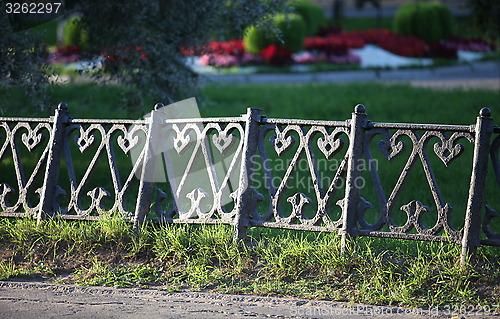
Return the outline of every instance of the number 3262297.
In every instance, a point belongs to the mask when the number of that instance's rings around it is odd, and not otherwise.
[[[6,3],[5,8],[7,14],[45,14],[58,13],[61,7],[62,3],[58,2],[54,3],[47,2],[43,3]]]

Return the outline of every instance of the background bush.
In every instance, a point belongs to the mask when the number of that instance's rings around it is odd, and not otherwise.
[[[434,2],[430,3],[418,2],[413,2],[402,5],[395,15],[393,28],[395,33],[402,35],[411,35],[416,36],[428,42],[437,42],[452,35],[454,24],[454,20],[450,9],[446,6],[440,3]]]
[[[272,44],[285,47],[291,51],[296,52],[300,50],[304,47],[304,42],[306,35],[306,25],[302,17],[296,14],[284,14],[280,13],[275,15],[271,18],[274,32],[267,32],[254,26],[248,28],[243,39],[245,48],[246,51],[253,54],[259,54],[261,50]]]
[[[315,35],[319,28],[325,25],[326,21],[324,10],[318,5],[309,1],[305,0],[298,2],[295,6],[295,12],[300,15],[303,19],[306,25],[306,32],[308,36]]]
[[[71,45],[72,46],[86,47],[88,44],[88,35],[87,31],[83,27],[81,19],[77,17],[73,17],[66,20],[64,27],[63,36],[63,45],[67,46]]]

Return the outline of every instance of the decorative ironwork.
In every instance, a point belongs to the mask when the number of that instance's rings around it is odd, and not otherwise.
[[[161,204],[155,207],[155,212],[160,219],[169,222],[214,223],[224,222],[232,224],[236,213],[236,205],[239,177],[239,169],[243,150],[244,118],[227,118],[215,123],[207,121],[193,122],[189,119],[185,119],[183,123],[166,119],[161,125],[161,139],[164,143],[167,171],[170,175],[169,179],[173,193],[169,200],[175,201],[175,212],[172,208],[165,211],[161,208]],[[164,191],[158,191],[158,200],[163,201],[169,197]],[[175,152],[169,152],[170,144]],[[199,184],[205,184],[202,188]]]
[[[461,139],[473,143],[475,138],[469,131],[471,127],[465,126],[447,127],[445,131],[452,131],[449,136],[443,131],[436,130],[437,126],[432,125],[413,127],[410,123],[404,128],[394,127],[395,131],[391,133],[391,124],[372,123],[366,134],[364,144],[364,151],[367,162],[371,163],[374,158],[370,145],[376,136],[384,138],[378,142],[376,149],[390,161],[402,155],[406,148],[411,148],[409,156],[392,190],[386,192],[383,188],[378,170],[371,167],[368,169],[377,195],[377,199],[379,203],[380,217],[374,224],[368,224],[364,218],[364,214],[359,214],[358,219],[362,234],[371,235],[382,235],[376,233],[386,225],[390,231],[385,236],[403,238],[410,238],[426,240],[451,240],[459,243],[461,239],[461,232],[452,227],[450,219],[452,205],[445,202],[436,179],[426,147],[429,143],[433,143],[433,149],[436,156],[447,166],[463,153],[464,146],[456,141]],[[404,205],[399,209],[407,214],[405,225],[397,226],[394,221],[394,207],[404,185],[410,182],[408,177],[415,165],[420,160],[437,212],[437,220],[434,226],[428,228],[423,225],[421,218],[423,213],[430,213],[430,209],[421,202],[414,200]],[[400,139],[404,136],[408,138],[412,145],[408,146]],[[438,238],[439,234],[444,230],[445,238]],[[441,142],[431,142],[433,138],[437,138]],[[427,130],[421,135],[416,131]]]
[[[35,216],[40,206],[39,195],[41,190],[41,186],[39,181],[42,177],[47,161],[49,146],[47,142],[51,137],[52,129],[48,119],[0,119],[0,159],[1,169],[7,171],[14,172],[15,180],[10,182],[15,184],[10,184],[4,182],[0,184],[0,201],[1,215],[26,216]],[[27,167],[30,162],[35,164],[30,173]],[[25,151],[29,152],[23,157],[21,153]],[[26,161],[28,155],[30,160]]]
[[[167,119],[159,103],[146,120],[100,120],[70,119],[66,104],[60,104],[54,117],[46,119],[0,118],[0,166],[3,171],[12,173],[0,175],[0,216],[32,216],[42,218],[55,215],[71,219],[98,219],[116,212],[138,224],[148,217],[170,223],[227,223],[235,226],[235,238],[246,239],[246,227],[256,226],[315,231],[339,232],[344,246],[351,237],[368,236],[463,243],[462,263],[480,245],[500,245],[500,234],[494,231],[491,221],[500,215],[483,201],[489,152],[497,183],[500,189],[500,134],[490,143],[491,133],[500,133],[500,128],[492,126],[489,109],[482,109],[475,125],[467,126],[368,122],[364,106],[356,106],[351,119],[344,121],[324,121],[273,119],[263,117],[258,109],[249,109],[246,115],[230,118],[207,118]],[[452,205],[443,196],[433,168],[440,160],[446,169],[465,153],[464,141],[474,146],[469,193],[463,229],[456,229],[451,222]],[[410,174],[418,162],[422,169],[431,199],[414,198],[408,201],[401,195],[403,187],[411,183]],[[386,165],[393,162],[401,158],[403,166],[389,190],[375,162],[381,158]],[[369,189],[356,184],[361,176],[367,176],[373,186]],[[423,220],[429,214],[435,214],[434,224],[427,228]],[[395,222],[395,213],[403,214],[404,222]],[[372,189],[376,195],[367,194]]]
[[[260,127],[257,146],[260,159],[253,161],[254,166],[258,166],[261,170],[254,170],[251,179],[255,184],[264,184],[268,191],[269,205],[263,215],[255,210],[250,219],[250,224],[270,227],[325,231],[333,231],[338,229],[341,224],[340,218],[334,219],[331,214],[331,203],[335,194],[339,192],[340,185],[345,175],[347,159],[347,152],[340,158],[336,159],[337,166],[325,164],[341,151],[346,150],[344,140],[349,138],[349,129],[346,122],[322,121],[301,121],[291,125],[285,120],[265,119]],[[307,180],[310,191],[309,197],[300,188],[305,186],[303,180]],[[293,179],[294,174],[298,174],[299,165],[301,171],[306,171],[299,181]],[[305,215],[304,208],[315,206],[309,217]],[[265,196],[256,189],[256,195],[259,200],[264,201]],[[277,162],[275,166],[271,168],[271,162]],[[288,206],[282,205],[285,201],[291,204]],[[269,145],[274,152],[269,154]],[[323,165],[319,165],[320,160],[324,160]],[[287,192],[292,192],[291,196],[287,196]],[[341,216],[341,207],[337,210]],[[296,143],[297,147],[292,149]],[[270,138],[266,139],[271,134]]]

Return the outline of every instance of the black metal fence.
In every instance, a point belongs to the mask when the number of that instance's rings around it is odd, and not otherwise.
[[[254,226],[312,231],[339,232],[344,248],[349,238],[367,236],[428,241],[443,241],[461,244],[463,264],[479,245],[500,246],[500,234],[494,231],[499,225],[494,207],[500,204],[495,193],[500,185],[500,164],[498,158],[500,143],[500,129],[493,125],[490,110],[483,107],[474,125],[459,125],[376,123],[369,121],[363,105],[357,105],[351,119],[344,121],[321,121],[265,118],[259,109],[249,109],[241,117],[168,119],[161,104],[156,105],[150,116],[143,120],[95,120],[70,118],[67,105],[61,102],[52,118],[0,118],[0,216],[94,220],[116,212],[138,225],[147,218],[170,223],[222,223],[234,225],[236,238],[246,239],[246,228]]]

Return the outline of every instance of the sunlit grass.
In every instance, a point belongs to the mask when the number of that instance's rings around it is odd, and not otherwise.
[[[351,243],[345,255],[340,253],[339,237],[335,234],[285,231],[256,228],[250,229],[251,245],[234,245],[232,239],[232,227],[225,225],[167,225],[145,224],[140,232],[134,232],[129,224],[116,217],[110,217],[102,222],[91,223],[59,220],[47,220],[38,225],[31,219],[18,220],[0,219],[2,248],[15,251],[8,261],[0,262],[0,278],[27,277],[45,277],[55,282],[124,287],[148,287],[171,291],[188,289],[232,293],[289,296],[377,304],[422,307],[450,304],[498,303],[498,294],[494,293],[499,277],[498,249],[482,249],[478,260],[465,268],[458,263],[460,247],[452,244],[397,241],[386,239],[361,238]]]
[[[232,244],[232,226],[156,225],[144,225],[142,231],[134,232],[127,221],[110,216],[99,222],[48,220],[39,225],[32,219],[0,219],[0,236],[2,251],[11,252],[0,265],[0,279],[29,276],[49,277],[58,282],[72,282],[84,285],[156,287],[170,291],[191,289],[238,293],[290,296],[369,303],[411,306],[427,306],[443,304],[459,304],[498,303],[499,253],[497,248],[481,248],[478,261],[465,269],[458,264],[460,245],[383,239],[357,238],[345,255],[340,254],[338,234],[286,231],[258,228],[249,229],[253,244],[246,246]],[[499,92],[480,90],[437,91],[400,85],[387,85],[371,83],[350,84],[254,85],[207,85],[196,95],[202,116],[233,116],[245,113],[246,107],[260,107],[267,117],[343,120],[350,118],[354,105],[364,103],[370,120],[382,122],[473,124],[481,107],[490,106],[494,116],[500,109]],[[117,99],[123,89],[119,87],[105,87],[86,85],[71,85],[54,89],[54,105],[59,101],[67,101],[73,118],[138,118],[152,109],[153,98],[134,113],[127,113]],[[467,191],[468,183],[444,183],[453,190],[442,194],[451,202],[466,200],[462,188]],[[470,161],[458,161],[448,168],[438,168],[445,181],[470,168]],[[20,104],[9,109],[9,115],[49,116],[51,112],[37,114],[35,106],[27,107],[20,98]],[[428,196],[415,185],[407,190],[416,198]],[[495,187],[490,187],[486,197],[495,202]],[[380,174],[395,174],[390,168]],[[7,171],[2,166],[2,179]],[[12,164],[4,160],[1,165]]]

